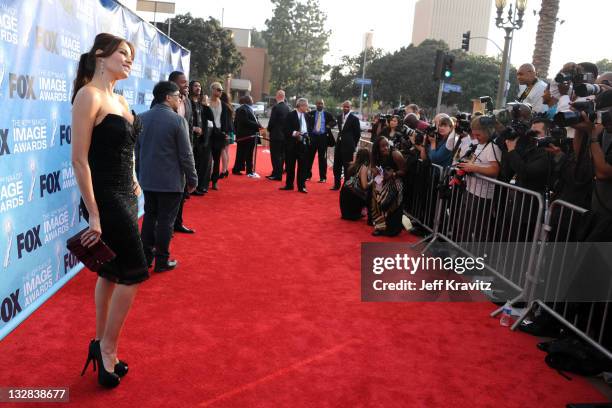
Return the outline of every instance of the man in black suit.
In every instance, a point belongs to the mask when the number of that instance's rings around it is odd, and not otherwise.
[[[257,119],[251,106],[254,103],[250,95],[242,96],[239,101],[241,105],[236,111],[234,124],[236,135],[236,140],[237,146],[235,163],[232,172],[234,174],[241,174],[240,170],[246,166],[246,172],[249,177],[258,178],[253,168],[253,154],[256,143],[256,135],[262,127]]]
[[[343,171],[346,178],[348,172],[348,168],[353,159],[353,155],[360,139],[361,135],[361,130],[359,120],[355,115],[351,113],[351,101],[345,101],[342,105],[342,114],[338,116],[337,121],[339,131],[334,150],[334,161],[333,165],[334,179],[334,186],[330,190],[339,190],[341,186],[341,177]]]
[[[280,190],[293,190],[295,175],[295,166],[297,160],[297,179],[298,191],[302,193],[308,193],[305,187],[305,183],[307,176],[307,169],[308,161],[307,154],[310,143],[310,122],[307,117],[308,107],[308,100],[301,98],[296,101],[296,109],[288,114],[285,121],[285,144],[286,166],[286,185]]]
[[[308,170],[307,179],[312,178],[312,167],[314,163],[315,154],[318,154],[319,176],[320,176],[319,183],[326,183],[327,167],[327,159],[328,137],[333,137],[330,130],[336,125],[336,121],[330,113],[324,110],[325,106],[323,99],[319,99],[316,103],[316,110],[311,111],[309,117],[311,121],[312,132],[311,134],[312,142],[308,152]]]
[[[284,125],[286,116],[289,112],[289,109],[285,101],[285,92],[282,90],[278,90],[276,94],[276,105],[272,108],[267,129],[269,134],[270,142],[270,153],[272,166],[273,170],[271,175],[266,177],[271,180],[280,181],[282,180],[283,167],[285,148],[284,144],[285,142]]]
[[[188,126],[188,132],[190,141],[193,141],[193,116],[191,102],[188,96],[189,88],[188,80],[183,72],[177,71],[173,71],[169,76],[168,80],[175,83],[179,88],[180,95],[179,96],[179,103],[177,111],[178,114],[186,119]],[[183,225],[183,210],[185,199],[189,197],[189,192],[185,190],[184,195],[181,201],[174,225],[174,231],[184,233],[194,233],[194,230]]]

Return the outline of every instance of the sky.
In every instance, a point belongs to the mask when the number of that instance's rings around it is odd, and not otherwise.
[[[363,36],[366,31],[374,30],[373,46],[391,52],[411,44],[414,9],[417,0],[319,0],[321,7],[327,14],[327,27],[331,32],[329,52],[323,60],[327,63],[338,63],[342,55],[357,55],[363,47]],[[612,59],[612,47],[603,40],[609,38],[609,23],[604,22],[612,15],[612,0],[560,0],[559,19],[566,22],[557,25],[553,46],[549,75],[558,71],[565,62],[597,61],[605,58]],[[177,15],[189,12],[195,16],[204,18],[213,17],[223,21],[225,27],[265,29],[265,19],[272,17],[272,3],[268,0],[175,0]],[[523,29],[515,31],[511,59],[512,64],[516,66],[532,60],[538,21],[538,16],[533,13],[533,9],[539,9],[541,0],[528,0]],[[504,31],[496,28],[494,22],[494,0],[491,0],[492,6],[491,24],[488,36],[503,48]],[[500,54],[495,46],[489,43],[487,53],[492,56]],[[135,9],[136,0],[123,0],[124,4]],[[143,17],[152,19],[152,13],[138,13]]]

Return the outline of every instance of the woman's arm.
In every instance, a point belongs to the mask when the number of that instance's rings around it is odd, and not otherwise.
[[[394,172],[394,177],[399,178],[404,177],[406,173],[406,162],[402,155],[399,151],[395,150],[393,151],[392,152],[392,158],[398,168],[398,170]]]
[[[83,235],[81,240],[83,245],[88,246],[92,246],[98,241],[101,234],[101,229],[99,211],[95,199],[92,182],[91,173],[88,160],[88,155],[91,142],[92,133],[96,118],[101,106],[101,102],[97,92],[87,87],[83,87],[77,94],[73,104],[72,115],[72,163],[79,188],[83,201],[89,214],[89,230]]]
[[[361,166],[359,173],[359,177],[361,188],[365,190],[369,188],[370,184],[368,180],[368,167],[364,165],[365,166]]]

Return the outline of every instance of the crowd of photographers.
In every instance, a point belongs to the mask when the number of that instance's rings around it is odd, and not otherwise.
[[[401,176],[403,183],[398,195],[398,188],[392,188],[390,194],[396,198],[401,195],[405,207],[419,181],[418,168],[430,163],[449,169],[445,182],[452,188],[459,186],[464,187],[482,211],[487,211],[494,194],[495,185],[474,177],[465,178],[465,174],[478,174],[516,185],[542,194],[547,203],[558,198],[591,211],[600,222],[612,218],[612,71],[598,75],[597,68],[593,63],[567,63],[550,83],[539,79],[532,64],[525,64],[519,68],[517,76],[521,87],[516,99],[501,110],[494,110],[490,97],[481,97],[482,111],[472,115],[459,112],[454,115],[438,114],[430,123],[416,105],[409,105],[389,115],[378,115],[371,129],[372,144],[368,175],[360,187],[354,178],[359,169],[353,168],[347,176],[349,194],[355,192],[354,186],[380,192],[387,180]],[[384,225],[385,230],[375,229],[376,234],[394,235],[399,232],[396,216],[394,226]],[[604,241],[611,241],[609,228],[599,228],[600,237],[590,237]],[[371,194],[363,201],[368,207],[369,220],[372,221],[372,210],[376,208]],[[381,151],[390,160],[380,162]]]

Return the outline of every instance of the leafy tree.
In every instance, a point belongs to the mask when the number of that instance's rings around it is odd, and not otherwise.
[[[597,62],[596,63],[596,64],[598,68],[599,74],[606,72],[612,72],[612,60],[604,59],[601,60]]]
[[[263,33],[252,27],[251,32],[251,43],[252,47],[259,48],[263,48],[267,49],[268,48],[267,43],[263,36]]]
[[[191,51],[191,77],[201,79],[222,78],[229,74],[234,74],[238,72],[243,62],[243,57],[238,51],[232,39],[231,30],[222,28],[219,21],[211,17],[207,20],[196,18],[188,14],[177,15],[172,21],[172,38],[180,44]],[[166,30],[166,26],[162,30]]]
[[[284,88],[288,96],[296,95],[301,96],[318,89],[320,78],[324,71],[323,56],[328,52],[328,40],[330,32],[325,29],[326,15],[320,8],[318,0],[306,0],[305,3],[292,0],[272,0],[274,11],[272,18],[266,20],[266,30],[262,33],[264,39],[267,44],[271,67],[271,84],[273,89]]]
[[[378,54],[368,67],[366,76],[373,79],[373,87],[369,96],[382,106],[392,107],[397,106],[400,100],[404,103],[414,102],[426,108],[432,108],[436,106],[439,83],[432,78],[436,51],[441,50],[448,52],[448,46],[443,41],[426,40],[418,46],[410,45],[387,55]],[[443,94],[442,104],[457,105],[462,110],[471,111],[472,99],[487,95],[494,98],[499,77],[500,61],[491,57],[471,55],[457,50],[451,52],[456,57],[453,69],[453,76],[449,82],[461,85],[462,93]],[[342,62],[330,70],[329,94],[340,99],[358,96],[360,90],[352,84],[355,77],[360,76],[363,54],[353,57],[343,57]],[[517,94],[516,71],[512,67],[509,75],[511,83],[508,100],[512,101]]]
[[[362,69],[364,57],[364,51],[355,56],[343,56],[340,64],[331,67],[329,73],[330,79],[328,85],[328,93],[335,98],[343,101],[355,98],[359,98],[360,87],[355,84],[355,79],[362,77]],[[383,56],[384,52],[382,49],[374,48],[369,48],[366,55],[366,76],[370,76],[369,70],[372,64]]]

